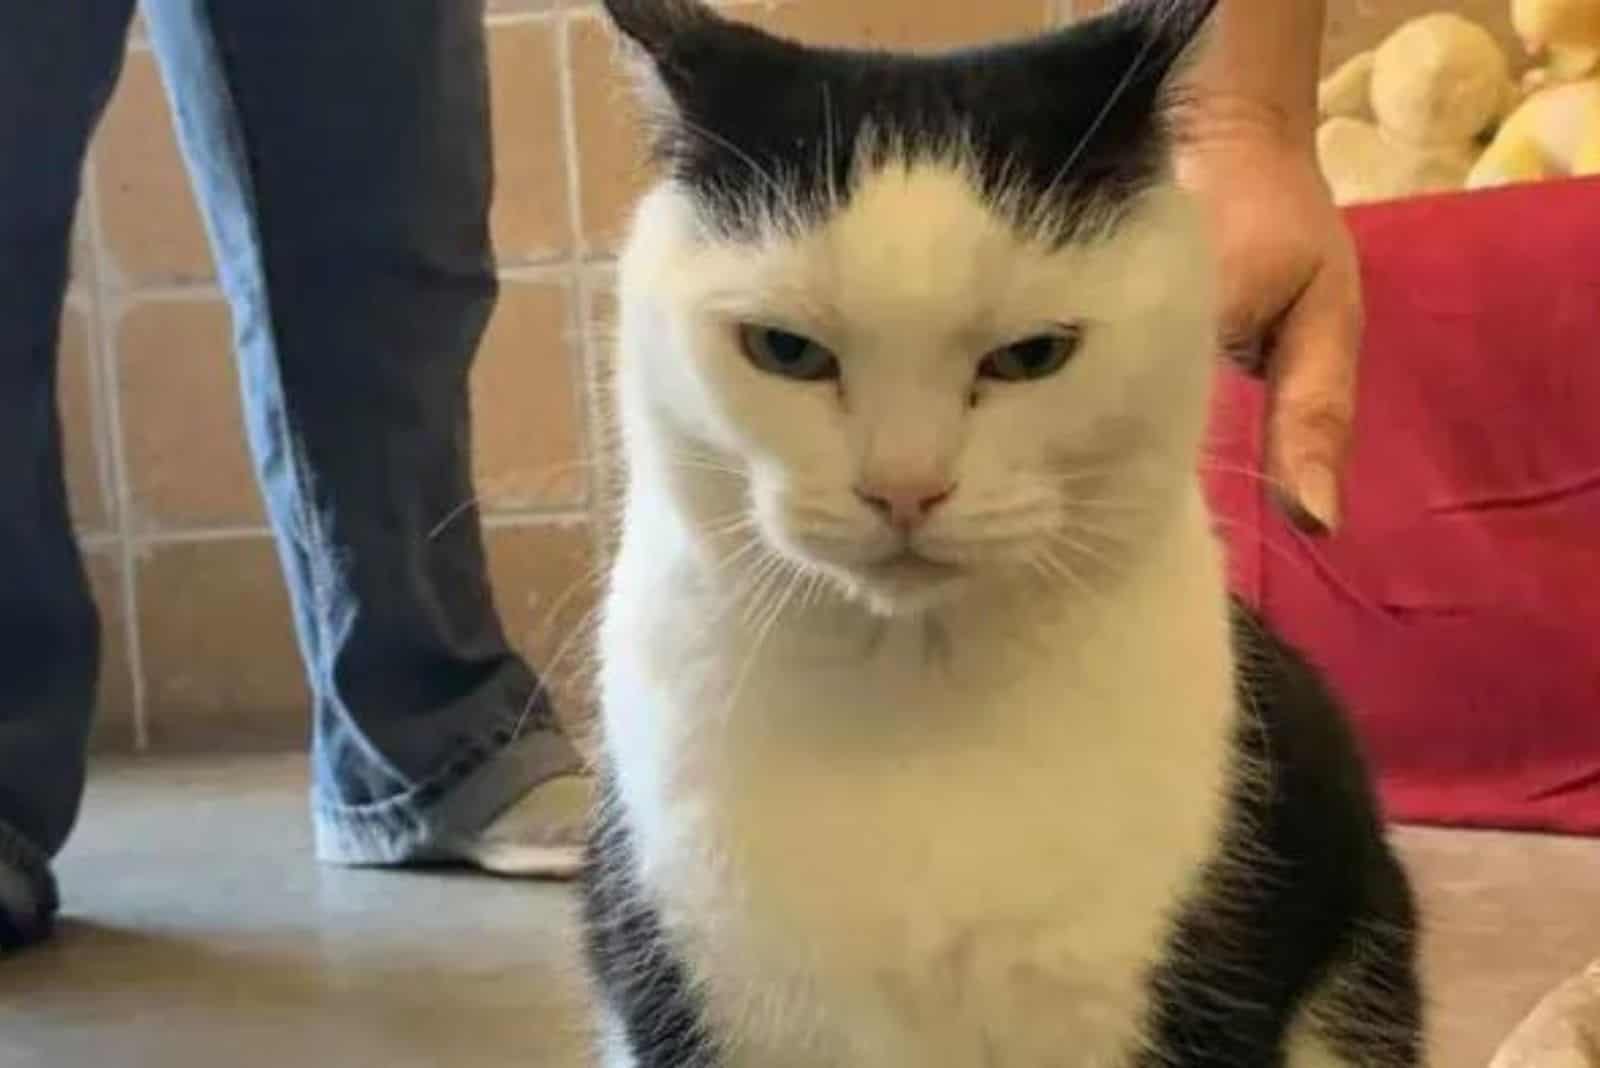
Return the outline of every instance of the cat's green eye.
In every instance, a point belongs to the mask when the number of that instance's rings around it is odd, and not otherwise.
[[[1005,382],[1027,382],[1049,377],[1064,368],[1078,349],[1081,341],[1081,331],[1075,328],[1054,333],[1040,335],[1019,341],[990,353],[980,364],[979,373],[982,378]]]
[[[758,369],[770,374],[799,381],[820,381],[840,378],[840,368],[837,358],[827,348],[804,336],[776,328],[744,323],[739,329],[740,343],[746,357]]]

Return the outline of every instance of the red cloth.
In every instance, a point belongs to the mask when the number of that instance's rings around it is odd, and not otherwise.
[[[1356,439],[1347,479],[1346,524],[1331,540],[1309,540],[1284,523],[1251,473],[1261,469],[1262,394],[1259,385],[1229,371],[1219,392],[1208,479],[1229,547],[1234,587],[1323,669],[1351,709],[1375,766],[1388,814],[1398,821],[1600,834],[1600,181],[1572,181],[1393,203],[1356,209],[1348,215],[1360,249],[1369,316]]]

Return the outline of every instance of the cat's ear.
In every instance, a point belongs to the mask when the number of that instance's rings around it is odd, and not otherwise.
[[[631,46],[632,71],[637,88],[658,119],[681,108],[695,81],[696,65],[705,59],[703,45],[707,33],[725,27],[727,22],[702,0],[605,0],[604,6],[614,25]]]
[[[1153,84],[1167,83],[1182,71],[1204,45],[1208,24],[1220,0],[1120,0],[1104,17],[1138,40],[1139,58],[1133,76]]]
[[[702,0],[605,0],[605,9],[623,39],[624,57],[644,109],[644,122],[657,158],[677,165],[710,142],[725,143],[738,135],[722,128],[731,114],[740,119],[755,116],[765,125],[763,94],[790,80],[795,49],[749,25],[724,16]]]
[[[660,61],[671,55],[674,45],[685,35],[719,19],[702,0],[605,0],[604,7],[617,28],[651,57]]]

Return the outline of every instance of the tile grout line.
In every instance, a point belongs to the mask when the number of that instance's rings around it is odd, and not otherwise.
[[[619,469],[618,440],[615,417],[606,418],[608,401],[614,412],[614,384],[604,374],[615,366],[607,350],[612,345],[610,335],[604,336],[597,330],[596,315],[597,301],[608,289],[616,303],[616,270],[614,266],[601,267],[586,265],[578,274],[584,321],[581,341],[589,403],[590,433],[591,510],[594,520],[596,560],[606,560],[611,556],[615,541],[614,528],[620,516],[621,488],[614,478]]]
[[[214,279],[192,281],[172,280],[133,285],[126,288],[125,297],[127,302],[148,302],[225,301],[226,297],[219,283]],[[496,272],[501,279],[524,282],[548,282],[565,278],[571,267],[571,255],[553,257],[496,265]]]
[[[497,274],[502,280],[529,283],[548,283],[567,279],[570,275],[572,264],[571,255],[566,255],[538,263],[513,264],[497,266]]]
[[[116,507],[106,410],[107,386],[99,348],[100,335],[97,293],[98,265],[93,263],[94,249],[81,248],[89,264],[76,263],[80,243],[74,235],[72,252],[74,270],[85,269],[89,272],[89,281],[81,275],[70,278],[63,302],[63,313],[69,312],[80,317],[88,341],[84,355],[89,393],[90,440],[93,457],[96,503],[102,517],[99,528],[81,526],[76,516],[71,516],[73,533],[83,547],[89,547],[91,541],[98,539],[98,547],[104,547],[107,538],[114,536],[116,527]],[[91,179],[87,160],[80,181],[86,186]],[[88,235],[87,220],[78,220],[74,225],[82,228],[83,237]],[[57,337],[57,365],[62,359],[62,338]]]
[[[590,525],[592,513],[586,508],[575,508],[558,511],[520,511],[492,513],[484,516],[481,521],[485,530],[524,530],[545,527],[565,527],[579,524]]]
[[[577,90],[572,48],[575,11],[561,10],[555,23],[556,69],[560,112],[561,149],[565,165],[570,251],[566,264],[570,282],[569,332],[565,347],[568,361],[577,363],[575,381],[578,391],[583,430],[585,485],[583,499],[590,526],[590,537],[597,553],[603,553],[602,523],[597,522],[597,475],[602,459],[594,382],[595,366],[589,342],[591,296],[584,269],[586,236],[583,218],[582,178],[577,127],[576,102]]]
[[[136,554],[143,550],[168,546],[204,544],[244,541],[273,541],[275,536],[270,526],[242,524],[206,527],[163,529],[127,534],[126,538],[133,546]],[[563,507],[510,509],[484,513],[480,521],[486,529],[521,528],[568,525],[580,521],[587,521],[590,513],[586,506],[580,505]],[[111,534],[88,534],[79,539],[86,544],[99,548],[120,543],[122,536]]]
[[[95,272],[92,298],[95,347],[103,372],[105,413],[114,507],[114,538],[119,547],[123,624],[131,694],[135,753],[148,750],[149,730],[142,638],[138,624],[137,558],[133,534],[133,503],[129,485],[122,415],[121,386],[114,329],[120,316],[120,280],[113,277],[115,268],[107,248],[97,166],[91,148],[84,165],[89,181],[84,185],[83,202]]]
[[[533,24],[560,18],[564,12],[564,6],[555,6],[547,10],[529,11],[488,11],[484,17],[485,26],[490,30],[503,26],[510,27]]]

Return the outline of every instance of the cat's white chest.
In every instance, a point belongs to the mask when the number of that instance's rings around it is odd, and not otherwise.
[[[608,701],[608,725],[647,883],[659,894],[704,986],[715,1031],[738,1038],[730,1067],[1095,1068],[1120,1064],[1139,1040],[1148,1010],[1144,981],[1164,946],[1172,915],[1215,847],[1227,764],[1225,659],[1219,677],[1191,677],[1181,707],[1161,671],[1122,677],[1109,692],[1084,675],[1082,660],[1030,659],[1030,669],[1009,678],[943,678],[938,671],[862,671],[861,662],[757,657],[722,727],[683,732],[670,727],[686,711],[671,704],[706,697],[642,682],[627,705]]]

